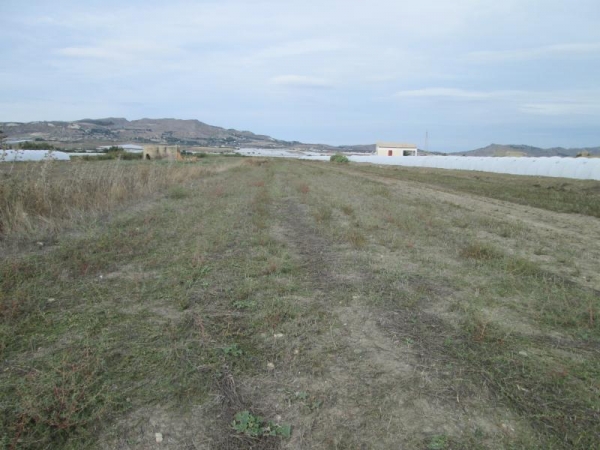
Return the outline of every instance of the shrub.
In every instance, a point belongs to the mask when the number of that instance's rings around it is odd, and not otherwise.
[[[58,150],[57,148],[50,144],[43,142],[39,143],[35,142],[28,141],[17,144],[19,149],[28,150]]]
[[[348,163],[349,161],[348,157],[342,154],[338,154],[331,155],[330,160],[331,162],[342,163]]]

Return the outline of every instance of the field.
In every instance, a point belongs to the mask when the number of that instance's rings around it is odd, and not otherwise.
[[[0,166],[0,353],[1,444],[4,448],[131,449],[597,449],[600,436],[600,182],[315,162],[208,156],[195,163],[154,163],[126,161]]]

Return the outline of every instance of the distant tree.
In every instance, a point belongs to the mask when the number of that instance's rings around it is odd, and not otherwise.
[[[39,143],[28,141],[27,142],[23,142],[18,145],[19,149],[28,150],[56,150],[56,149],[53,145],[45,143]]]
[[[347,163],[349,162],[349,158],[346,156],[342,154],[336,153],[338,154],[335,154],[330,157],[330,161],[338,163]]]

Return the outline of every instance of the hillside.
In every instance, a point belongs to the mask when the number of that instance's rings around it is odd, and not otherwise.
[[[0,130],[6,138],[15,140],[22,139],[33,139],[52,142],[89,144],[130,142],[137,143],[164,143],[186,145],[217,146],[240,146],[285,147],[291,146],[296,143],[274,139],[268,136],[258,135],[248,131],[241,131],[214,126],[195,120],[163,119],[143,119],[129,121],[123,118],[106,118],[102,119],[85,119],[72,122],[50,121],[22,123],[10,122],[0,123]]]
[[[485,147],[465,152],[456,153],[453,155],[472,156],[490,156],[494,157],[515,156],[538,157],[547,157],[551,156],[572,157],[577,156],[578,153],[586,151],[593,155],[600,155],[600,147],[582,148],[569,148],[555,147],[546,149],[524,145],[513,145],[491,144]]]

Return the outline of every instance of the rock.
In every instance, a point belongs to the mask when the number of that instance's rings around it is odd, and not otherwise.
[[[518,354],[522,356],[526,357],[530,356],[526,353],[528,352],[523,351],[519,351]]]
[[[162,433],[155,433],[155,438],[157,443],[159,443],[163,442],[163,437]]]

